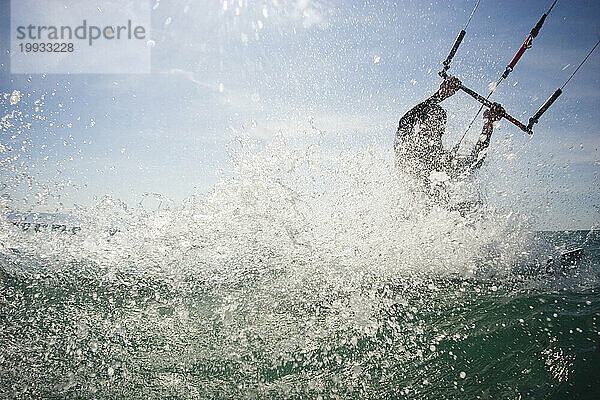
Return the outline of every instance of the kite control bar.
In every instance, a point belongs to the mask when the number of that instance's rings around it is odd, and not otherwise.
[[[459,87],[460,89],[481,103],[489,108],[492,108],[493,103],[473,90],[461,84]],[[529,134],[533,134],[532,130],[525,125],[514,117],[504,111],[502,117],[506,119],[515,125],[523,131]],[[444,79],[448,79],[448,74],[444,71],[440,71],[439,75]]]
[[[459,33],[446,59],[443,63],[444,67],[438,74],[444,79],[448,78],[447,70],[449,70],[451,62],[464,38],[466,34],[466,30],[479,4],[480,0],[477,0],[474,8],[464,28]],[[506,69],[505,74],[508,75],[518,60],[524,52],[526,48],[530,47],[531,41],[538,33],[547,15],[555,4],[557,0],[554,0],[554,2],[547,13],[542,18],[535,27],[522,47]],[[493,103],[486,98],[469,88],[461,84],[459,88],[480,102],[484,106],[491,107]],[[502,116],[528,134],[533,134],[532,130],[512,116],[505,112]],[[507,76],[503,76],[501,79],[505,78]]]
[[[490,98],[500,83],[507,78],[527,49],[531,48],[533,43],[533,39],[537,37],[547,17],[557,2],[557,0],[554,0],[548,10],[542,16],[526,38],[524,42],[506,68],[503,74],[499,78],[488,94],[486,99]],[[484,106],[482,105],[468,125],[460,139],[455,146],[456,150],[457,151],[461,143],[480,113]],[[530,132],[532,125],[531,120],[527,128]],[[537,117],[541,116],[541,114]]]
[[[529,122],[527,128],[530,129],[539,121],[539,119],[556,100],[562,93],[562,91],[559,87],[552,95],[543,105],[529,120]]]
[[[527,37],[494,86],[486,98],[482,96],[473,90],[461,84],[459,88],[471,96],[482,104],[482,106],[465,131],[453,151],[457,151],[463,139],[477,117],[483,106],[492,107],[493,103],[487,99],[493,94],[495,89],[512,71],[527,49],[532,47],[533,40],[539,33],[546,19],[556,4],[558,0],[553,0],[548,10],[542,16]],[[563,86],[556,90],[533,116],[529,120],[527,126],[512,116],[505,112],[502,116],[528,134],[533,134],[532,128],[539,120],[539,119],[560,96],[564,88],[590,56],[600,43],[600,39],[598,41],[563,85]],[[444,80],[448,78],[447,72],[454,57],[466,34],[466,30],[481,0],[477,0],[474,8],[465,26],[459,33],[446,59],[443,63],[443,69],[438,73]]]

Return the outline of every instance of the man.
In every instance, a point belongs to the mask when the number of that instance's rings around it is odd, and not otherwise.
[[[455,77],[451,77],[443,81],[438,91],[424,101],[415,106],[400,119],[394,145],[398,162],[418,177],[429,183],[435,183],[437,177],[443,180],[473,171],[482,165],[489,145],[495,122],[500,120],[505,111],[498,103],[494,103],[492,107],[484,112],[483,117],[485,121],[482,132],[474,149],[468,156],[458,156],[452,152],[445,151],[442,144],[442,136],[445,132],[446,113],[439,103],[456,93],[460,89],[461,81]],[[415,133],[415,125],[420,129]]]

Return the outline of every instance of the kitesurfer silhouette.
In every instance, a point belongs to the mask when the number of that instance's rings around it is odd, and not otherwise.
[[[468,174],[482,165],[489,145],[495,122],[500,120],[505,112],[500,104],[495,103],[482,115],[485,121],[482,132],[472,152],[465,156],[458,156],[455,151],[445,151],[442,142],[442,136],[445,132],[447,118],[445,110],[440,106],[440,102],[452,96],[459,90],[461,82],[458,78],[451,76],[442,82],[438,90],[431,96],[408,111],[400,120],[395,139],[394,148],[398,163],[410,172],[430,183],[433,175],[455,178],[464,174]]]

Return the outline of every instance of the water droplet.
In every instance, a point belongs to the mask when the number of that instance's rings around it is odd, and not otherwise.
[[[17,90],[14,90],[11,95],[10,98],[10,104],[13,105],[17,104],[21,99],[21,92]]]

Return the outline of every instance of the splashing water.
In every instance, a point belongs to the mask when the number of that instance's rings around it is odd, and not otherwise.
[[[164,209],[131,208],[110,196],[77,214],[81,229],[77,234],[24,232],[3,216],[0,222],[1,282],[0,315],[1,365],[0,394],[11,397],[46,396],[224,398],[386,398],[390,396],[450,398],[487,394],[492,397],[518,393],[547,393],[552,384],[566,381],[578,359],[555,339],[546,347],[531,348],[522,330],[548,338],[538,322],[555,290],[516,280],[515,267],[531,261],[531,253],[539,246],[524,217],[483,206],[466,216],[432,200],[406,175],[397,169],[389,147],[372,144],[355,151],[323,145],[329,136],[322,133],[298,138],[279,136],[263,148],[243,139],[231,150],[233,170],[208,192]],[[480,363],[500,361],[502,352],[484,338],[495,337],[513,354],[538,351],[537,363],[508,383],[487,372]],[[581,289],[597,311],[598,303],[593,281]],[[477,380],[488,383],[484,394]]]

